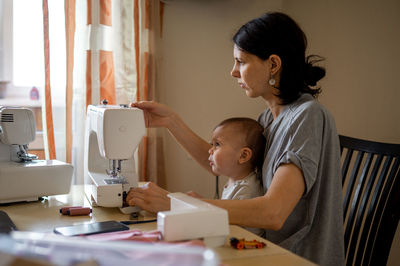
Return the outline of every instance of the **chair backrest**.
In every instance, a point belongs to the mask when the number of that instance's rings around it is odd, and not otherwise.
[[[357,139],[340,135],[342,173],[345,243],[346,265],[386,265],[393,239],[399,222],[400,212],[400,144],[389,144]]]

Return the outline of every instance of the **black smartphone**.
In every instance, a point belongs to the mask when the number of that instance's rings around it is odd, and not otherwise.
[[[86,224],[82,224],[62,227],[57,227],[54,229],[54,233],[59,234],[66,236],[72,236],[87,235],[111,232],[129,230],[128,226],[116,221],[105,221],[103,222],[98,222]]]

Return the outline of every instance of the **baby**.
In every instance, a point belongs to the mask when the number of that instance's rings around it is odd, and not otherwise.
[[[248,199],[264,195],[263,187],[258,176],[261,176],[262,164],[264,160],[264,153],[266,141],[263,135],[263,127],[255,120],[248,118],[231,118],[223,121],[215,127],[212,136],[212,146],[209,151],[209,161],[213,171],[217,175],[227,176],[229,178],[223,190],[221,199],[230,200],[235,200]],[[255,228],[245,228],[260,236],[264,230]]]

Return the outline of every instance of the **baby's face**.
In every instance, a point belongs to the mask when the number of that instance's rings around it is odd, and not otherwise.
[[[241,148],[245,146],[243,133],[240,132],[233,127],[228,125],[224,125],[216,128],[212,135],[211,147],[209,151],[210,156],[209,157],[210,166],[212,167],[213,172],[219,175],[223,175],[229,177],[235,176],[237,173],[240,166],[239,161],[240,156],[241,152]]]

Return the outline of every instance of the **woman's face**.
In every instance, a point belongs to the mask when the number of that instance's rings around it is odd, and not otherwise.
[[[235,62],[232,70],[231,75],[237,79],[239,84],[245,90],[247,97],[255,98],[260,96],[264,98],[264,99],[268,99],[272,93],[272,91],[269,86],[268,82],[270,78],[270,72],[271,68],[270,65],[269,60],[264,60],[254,55],[240,49],[235,44],[234,49],[234,56]]]

